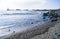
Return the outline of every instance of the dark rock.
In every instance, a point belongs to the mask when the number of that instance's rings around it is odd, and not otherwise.
[[[12,32],[15,33],[15,31]]]
[[[33,24],[33,22],[30,23]]]
[[[59,19],[52,19],[51,22],[54,22],[58,20]]]
[[[57,38],[52,38],[55,39]]]
[[[56,36],[58,33],[55,33]]]
[[[44,19],[47,17],[43,16],[43,20]]]
[[[10,32],[10,28],[8,31]]]
[[[60,35],[57,36],[60,37]]]
[[[48,16],[48,13],[43,13],[43,16]]]

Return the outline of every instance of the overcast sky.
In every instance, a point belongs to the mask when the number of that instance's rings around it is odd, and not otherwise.
[[[0,0],[0,9],[8,9],[6,8],[15,9],[17,8],[22,9],[49,9],[54,8],[52,9],[56,8],[60,8],[60,0]]]

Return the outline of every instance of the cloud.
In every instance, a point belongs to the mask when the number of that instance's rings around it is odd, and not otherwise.
[[[36,8],[40,8],[48,1],[46,0],[0,0],[0,9],[12,8],[11,9],[17,8],[26,9],[24,8],[31,9]]]

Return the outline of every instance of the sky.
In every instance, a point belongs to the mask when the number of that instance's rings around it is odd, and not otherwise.
[[[13,9],[55,9],[60,8],[60,0],[0,0],[0,9],[8,9],[6,8]]]

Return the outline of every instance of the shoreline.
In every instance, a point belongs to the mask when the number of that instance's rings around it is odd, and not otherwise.
[[[56,22],[54,22],[50,23],[52,22],[47,22],[47,23],[40,25],[38,25],[30,29],[23,31],[24,32],[19,32],[14,34],[12,33],[13,34],[8,37],[4,39],[29,39],[37,35],[40,35],[48,31],[49,28],[54,26],[54,25],[58,23]]]

